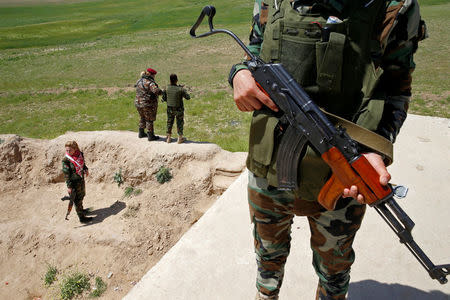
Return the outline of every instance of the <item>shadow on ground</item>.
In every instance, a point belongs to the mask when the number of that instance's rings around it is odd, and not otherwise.
[[[450,295],[437,290],[429,291],[424,291],[410,286],[399,284],[393,284],[383,283],[372,280],[363,280],[365,281],[355,282],[350,284],[348,296],[349,300],[405,300],[450,300]]]
[[[92,221],[83,226],[87,226],[102,222],[105,219],[113,215],[116,215],[126,207],[126,203],[119,201],[115,201],[111,206],[90,211],[87,215],[94,218],[93,219]]]

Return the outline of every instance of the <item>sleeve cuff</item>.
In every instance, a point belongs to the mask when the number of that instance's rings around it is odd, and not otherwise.
[[[245,64],[241,63],[233,65],[231,69],[228,77],[228,81],[231,87],[233,87],[233,81],[235,74],[239,71],[243,69],[248,69],[248,68]]]

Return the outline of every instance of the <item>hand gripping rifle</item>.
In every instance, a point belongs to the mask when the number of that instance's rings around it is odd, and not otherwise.
[[[350,137],[344,128],[340,126],[336,128],[302,88],[285,69],[281,64],[266,63],[254,55],[250,51],[234,33],[225,29],[214,29],[213,21],[216,9],[212,6],[205,6],[189,34],[196,39],[219,33],[225,33],[231,36],[244,50],[250,59],[245,63],[260,89],[267,94],[279,108],[281,112],[280,123],[287,125],[281,140],[277,156],[278,189],[297,189],[297,170],[302,150],[306,143],[314,147],[334,173],[319,193],[318,202],[328,210],[333,210],[345,187],[356,185],[360,194],[364,196],[365,202],[374,208],[393,230],[400,240],[412,253],[429,274],[432,279],[436,279],[442,284],[446,283],[450,268],[450,264],[435,266],[413,239],[411,232],[415,224],[396,202],[393,196],[406,196],[395,192],[391,185],[383,186],[379,183],[379,174],[359,151],[358,143]],[[210,31],[196,36],[195,31],[202,22],[207,15]]]

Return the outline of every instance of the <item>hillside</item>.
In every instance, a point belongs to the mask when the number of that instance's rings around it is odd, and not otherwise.
[[[241,152],[231,153],[213,144],[189,141],[185,144],[167,143],[162,141],[150,142],[137,138],[135,132],[119,131],[99,131],[95,132],[70,132],[51,140],[28,139],[15,135],[1,135],[0,154],[0,204],[2,208],[0,212],[0,276],[2,284],[0,299],[54,299],[58,297],[60,280],[75,271],[87,273],[92,278],[99,276],[109,285],[101,299],[120,299],[178,240],[240,173],[243,169],[246,154]],[[68,221],[64,220],[68,202],[59,199],[67,193],[61,170],[61,160],[64,154],[64,143],[68,140],[76,140],[84,152],[91,175],[86,179],[87,193],[83,204],[91,209],[92,223],[85,225],[79,223],[74,208]],[[46,288],[43,279],[49,264],[58,268],[58,282]],[[161,166],[169,167],[173,176],[171,181],[161,184],[156,181],[155,174]],[[125,188],[130,186],[143,191],[140,195],[125,196]],[[120,168],[124,182],[120,188],[113,178]]]

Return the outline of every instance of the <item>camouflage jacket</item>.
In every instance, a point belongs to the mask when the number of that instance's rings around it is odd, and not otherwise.
[[[167,86],[167,88],[163,93],[163,101],[167,101],[167,105],[171,107],[183,107],[183,98],[184,98],[189,101],[190,97],[190,96],[185,88],[179,85],[172,85],[172,84]]]
[[[386,96],[382,118],[376,130],[377,133],[394,142],[406,117],[411,95],[411,74],[415,67],[413,56],[418,46],[418,42],[427,36],[425,23],[421,18],[417,0],[394,1],[385,0],[386,13],[377,30],[377,39],[379,44],[372,53],[372,59],[376,67],[380,67],[384,70],[377,88],[383,90]],[[253,54],[259,55],[263,41],[264,31],[268,16],[268,4],[263,0],[255,0],[252,24],[248,47]],[[353,0],[331,0],[327,2],[336,10],[336,15],[345,14],[346,3]],[[246,66],[239,64],[232,69],[230,76],[230,84],[235,73]],[[300,1],[295,0],[289,0],[294,8]]]
[[[158,95],[162,94],[162,93],[153,77],[143,75],[135,84],[136,91],[135,106],[138,107],[144,107],[154,105],[155,101],[157,101]]]
[[[74,188],[76,184],[84,180],[84,175],[83,177],[77,174],[76,172],[75,165],[66,157],[64,157],[62,161],[62,172],[63,172],[67,187],[70,188]],[[88,167],[84,163],[83,171],[87,171]],[[82,152],[81,155],[83,155],[84,156]]]

